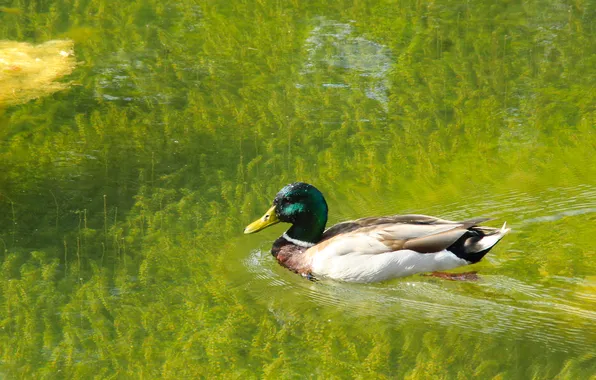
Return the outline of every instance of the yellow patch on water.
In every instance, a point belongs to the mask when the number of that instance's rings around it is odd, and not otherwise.
[[[13,105],[26,102],[67,88],[72,83],[66,82],[58,82],[57,80],[71,73],[76,65],[73,48],[75,44],[70,40],[52,40],[38,45],[34,45],[29,43],[5,40],[0,40],[0,106],[7,105]]]

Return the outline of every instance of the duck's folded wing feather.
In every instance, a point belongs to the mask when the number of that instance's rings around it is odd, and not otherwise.
[[[452,221],[430,216],[417,214],[409,214],[407,215],[397,215],[378,217],[369,217],[340,223],[333,226],[326,230],[323,235],[321,241],[328,239],[337,235],[356,231],[364,228],[368,229],[382,225],[460,225],[467,228],[474,226],[490,219],[488,218],[476,218],[463,221]]]
[[[350,253],[371,254],[376,254],[404,249],[412,250],[421,253],[429,253],[442,251],[454,243],[466,233],[467,229],[487,219],[479,218],[458,222],[422,215],[398,215],[389,217],[371,218],[365,218],[339,224],[332,227],[325,232],[320,243],[313,247],[312,251],[332,250],[337,256]]]
[[[415,214],[409,214],[407,215],[397,215],[378,217],[368,217],[350,221],[343,222],[335,225],[326,230],[323,236],[323,239],[332,237],[338,234],[354,231],[361,228],[387,224],[457,224],[461,223],[442,219],[430,216]]]
[[[407,249],[422,253],[430,253],[439,252],[449,247],[453,244],[467,232],[467,228],[457,228],[452,230],[451,230],[428,236],[426,236],[408,240],[403,244],[403,249]]]

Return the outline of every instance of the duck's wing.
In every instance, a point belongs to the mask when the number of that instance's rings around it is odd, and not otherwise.
[[[426,225],[443,225],[447,224],[452,225],[464,225],[468,227],[474,226],[490,219],[491,218],[476,218],[463,221],[452,221],[430,216],[417,214],[410,214],[406,215],[397,215],[378,217],[368,217],[350,221],[343,222],[335,225],[326,230],[323,235],[321,240],[327,239],[339,234],[355,231],[361,228],[391,224],[403,224]]]
[[[429,216],[412,214],[413,215],[399,215],[382,217],[364,218],[337,224],[325,231],[320,242],[314,247],[319,252],[331,248],[335,254],[339,255],[357,252],[361,254],[376,254],[404,249],[412,250],[421,253],[439,252],[450,246],[463,236],[469,229],[484,221],[488,218],[477,218],[459,222],[447,220]]]

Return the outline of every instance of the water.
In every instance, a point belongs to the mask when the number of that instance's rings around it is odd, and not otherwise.
[[[10,40],[0,46],[27,46],[33,57],[37,45],[53,40],[74,41],[75,70],[70,53],[62,56],[70,65],[50,76],[58,58],[36,66],[0,63],[0,201],[0,348],[0,373],[7,378],[169,377],[276,378],[591,378],[596,374],[596,261],[593,241],[596,205],[594,4],[540,3],[366,2],[323,5],[271,2],[95,2],[9,3],[0,8],[0,40]],[[254,235],[242,236],[243,227],[263,213],[280,187],[297,180],[313,183],[324,193],[330,208],[330,224],[357,217],[401,213],[425,213],[455,220],[487,215],[495,227],[506,221],[512,230],[481,263],[454,272],[477,271],[478,281],[453,281],[417,275],[378,284],[349,284],[327,281],[308,281],[279,266],[269,254],[271,244],[286,228],[280,224]]]

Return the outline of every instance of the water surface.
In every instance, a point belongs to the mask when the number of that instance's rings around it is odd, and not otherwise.
[[[8,378],[347,378],[592,378],[596,373],[596,259],[593,236],[596,231],[596,91],[595,4],[550,2],[498,3],[363,1],[313,5],[294,2],[195,1],[57,1],[49,3],[10,2],[0,9],[0,39],[38,44],[54,40],[73,40],[77,68],[60,82],[67,88],[24,103],[0,105],[0,372]],[[364,216],[421,212],[455,220],[487,215],[495,227],[506,221],[513,231],[479,264],[455,271],[477,271],[479,281],[449,281],[419,275],[378,284],[348,284],[326,281],[309,282],[279,266],[269,254],[271,244],[285,229],[280,224],[255,235],[242,236],[243,227],[266,210],[279,187],[297,180],[313,183],[326,195],[332,223]]]

